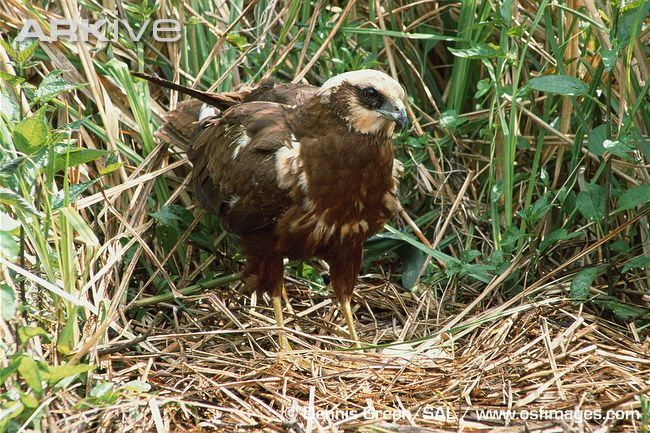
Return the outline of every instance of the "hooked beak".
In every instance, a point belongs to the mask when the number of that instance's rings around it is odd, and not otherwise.
[[[380,107],[378,111],[381,115],[390,119],[394,121],[399,129],[403,129],[408,123],[408,116],[404,104],[400,99],[396,101],[387,101]]]

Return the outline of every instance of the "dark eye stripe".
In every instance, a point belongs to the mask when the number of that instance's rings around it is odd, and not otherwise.
[[[383,103],[384,99],[380,92],[376,88],[372,87],[368,87],[359,89],[359,97],[362,104],[367,107],[372,109],[376,109],[380,107]]]

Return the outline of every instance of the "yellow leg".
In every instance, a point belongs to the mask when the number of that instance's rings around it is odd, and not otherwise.
[[[275,319],[276,325],[280,328],[284,328],[284,322],[282,308],[282,300],[281,296],[272,296]],[[287,339],[283,329],[279,333],[279,349],[280,353],[284,352],[288,352],[292,350],[292,349]]]
[[[350,338],[353,342],[354,347],[360,347],[359,340],[356,332],[354,320],[350,306],[349,300],[345,300],[340,302],[340,307],[342,312],[345,317],[347,323],[349,335]]]

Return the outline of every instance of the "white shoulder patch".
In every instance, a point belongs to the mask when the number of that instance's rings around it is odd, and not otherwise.
[[[198,121],[201,122],[209,118],[217,116],[218,112],[216,108],[207,104],[203,104],[199,112],[199,116]]]
[[[237,139],[233,144],[237,145],[233,152],[232,157],[233,160],[238,156],[239,152],[247,146],[251,141],[251,139],[246,132],[246,129],[242,126],[240,135],[239,135]]]

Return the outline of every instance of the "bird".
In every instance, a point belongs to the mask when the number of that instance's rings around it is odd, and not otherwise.
[[[192,182],[195,199],[203,208],[219,217],[228,231],[236,235],[246,260],[243,271],[245,283],[259,292],[270,294],[277,328],[284,330],[283,304],[284,258],[295,260],[322,259],[329,265],[330,283],[346,322],[349,338],[356,347],[360,345],[350,303],[362,262],[364,241],[381,230],[386,222],[399,210],[398,189],[402,166],[395,156],[392,137],[396,128],[403,128],[407,125],[406,94],[399,82],[379,70],[363,69],[343,73],[329,78],[320,86],[274,82],[270,81],[222,94],[201,92],[144,74],[134,74],[165,87],[173,88],[196,98],[182,103],[168,115],[159,132],[169,140],[180,140],[189,143],[188,157],[193,165]],[[291,348],[285,333],[280,331],[278,338],[280,352],[289,352]]]

